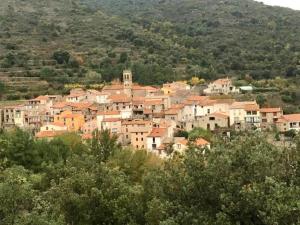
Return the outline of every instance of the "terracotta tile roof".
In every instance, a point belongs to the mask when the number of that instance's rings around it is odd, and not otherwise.
[[[131,102],[131,99],[125,95],[121,95],[121,94],[119,95],[113,95],[109,96],[109,98],[112,102],[119,103],[127,103]]]
[[[65,107],[66,105],[67,107],[67,102],[58,102],[54,104],[51,108],[60,109]]]
[[[198,102],[197,106],[198,105],[203,106],[211,106],[217,103],[217,101],[216,100],[212,100],[208,99],[209,100],[206,100]]]
[[[188,140],[187,139],[183,139],[179,141],[180,144],[185,145],[187,146],[188,144]]]
[[[64,133],[66,132],[64,131],[40,131],[42,132],[38,132],[35,136],[37,138],[51,138],[59,136],[63,134]]]
[[[122,121],[122,125],[146,125],[151,123],[152,122],[140,119],[135,119],[133,120],[124,120]]]
[[[76,101],[76,103],[72,102],[58,102],[54,104],[51,108],[57,109],[61,109],[65,107],[69,106],[73,108],[80,109],[86,109],[91,108],[92,110],[93,106],[93,103],[89,102],[81,102],[77,103]]]
[[[142,90],[153,91],[157,91],[158,89],[154,87],[150,86],[143,86],[137,85],[133,85],[132,88],[134,90]]]
[[[280,108],[262,108],[261,107],[260,112],[265,113],[273,113],[282,112],[282,109]]]
[[[186,100],[184,102],[185,105],[192,105],[194,104],[203,106],[212,105],[218,102],[215,100],[210,99],[208,96],[188,96]]]
[[[177,109],[183,109],[184,108],[184,104],[174,104],[170,106],[172,107],[170,108]]]
[[[132,98],[132,103],[135,104],[143,104],[145,100],[145,97],[141,97],[135,96]]]
[[[207,96],[188,96],[186,100],[189,101],[202,101],[207,100],[210,98]]]
[[[209,142],[202,138],[198,138],[195,142],[196,145],[199,146],[205,146],[211,144]]]
[[[222,117],[220,118],[228,119],[229,117],[230,116],[226,113],[222,112],[214,112],[214,113],[207,115],[209,116]]]
[[[150,130],[151,132],[151,127],[149,126],[140,126],[136,127],[137,126],[133,127],[128,131],[131,133],[149,133]]]
[[[244,102],[235,102],[229,107],[232,109],[238,109],[253,110],[259,110],[259,105],[254,101],[246,101]]]
[[[250,105],[246,105],[245,108],[246,111],[259,111],[259,105],[257,104],[248,104]]]
[[[67,105],[73,107],[73,108],[82,109],[86,109],[92,107],[93,103],[89,102],[81,102],[77,103],[76,101],[76,103],[70,102],[71,103],[66,103]]]
[[[280,118],[281,121],[286,122],[300,122],[300,114],[287,114],[289,115],[285,115]]]
[[[101,111],[103,112],[98,112],[97,115],[120,115],[120,112],[118,111]]]
[[[161,99],[146,99],[144,103],[146,104],[144,105],[162,105],[163,104],[163,100]]]
[[[89,90],[86,91],[91,93],[92,94],[97,95],[101,95],[104,94],[98,91],[93,89],[89,89]]]
[[[219,79],[213,82],[215,84],[223,85],[231,83],[231,80],[229,78],[225,78],[223,79]]]
[[[165,110],[165,115],[177,115],[179,113],[180,109],[173,108],[169,108],[171,109]]]
[[[103,122],[118,122],[122,120],[119,118],[105,118],[104,117]]]
[[[62,112],[59,116],[62,118],[76,118],[83,117],[83,115],[81,114],[77,114],[73,113],[70,111],[66,111]]]
[[[167,129],[165,128],[153,128],[151,132],[148,136],[149,137],[163,137],[166,133]]]

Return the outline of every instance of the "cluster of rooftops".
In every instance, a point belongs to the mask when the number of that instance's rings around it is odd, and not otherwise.
[[[277,129],[281,132],[300,129],[300,114],[284,115],[281,108],[262,108],[254,101],[237,101],[232,98],[224,97],[230,93],[238,93],[236,89],[228,78],[215,81],[210,84],[201,96],[198,90],[183,82],[166,83],[162,87],[142,86],[133,83],[131,71],[123,71],[123,82],[106,86],[101,90],[94,90],[72,89],[69,95],[64,96],[56,95],[45,95],[27,101],[22,104],[5,106],[1,107],[0,118],[0,124],[2,128],[7,129],[18,127],[30,130],[35,133],[36,138],[52,138],[70,132],[75,132],[81,135],[84,140],[91,139],[95,130],[107,130],[118,136],[118,141],[124,145],[130,145],[137,149],[145,149],[166,157],[166,148],[172,146],[176,151],[184,152],[190,144],[200,147],[210,147],[210,142],[201,138],[192,141],[181,137],[175,137],[177,132],[181,130],[190,131],[197,127],[216,132],[228,133],[232,130],[259,129]]]

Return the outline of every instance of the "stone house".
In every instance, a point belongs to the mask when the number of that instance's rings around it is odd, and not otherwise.
[[[292,130],[299,132],[300,130],[300,114],[290,114],[288,115],[284,115],[279,118],[276,123],[276,126],[279,132],[286,132]]]
[[[279,119],[280,118],[283,116],[283,112],[281,108],[261,108],[260,111],[261,121],[261,125],[262,129],[269,129],[273,127]]]
[[[207,95],[212,95],[217,94],[226,95],[234,93],[239,93],[239,89],[235,87],[232,83],[231,79],[227,78],[223,79],[219,79],[209,84],[207,89],[204,90],[204,93]]]
[[[194,123],[197,124],[197,127],[200,127],[204,129],[213,131],[217,130],[221,128],[229,128],[230,124],[229,121],[229,115],[225,113],[221,112],[217,112],[210,114],[200,118]]]

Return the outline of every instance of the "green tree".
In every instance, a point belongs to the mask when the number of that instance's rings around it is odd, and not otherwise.
[[[12,167],[0,173],[0,223],[4,225],[10,225],[19,224],[18,222],[27,212],[31,210],[33,206],[32,203],[32,199],[35,193],[32,187],[32,183],[30,181],[30,177],[28,171],[21,167]]]
[[[128,54],[126,52],[122,52],[120,55],[119,59],[119,63],[124,63],[128,61]]]
[[[112,135],[109,130],[99,131],[98,130],[93,133],[93,137],[91,141],[89,146],[91,150],[95,155],[99,161],[107,161],[109,157],[113,155],[119,148],[120,150],[120,145],[117,141],[118,137],[116,135]]]
[[[256,98],[257,103],[262,107],[263,106],[264,106],[267,100],[265,96],[261,95],[258,95]]]
[[[59,64],[68,64],[68,63],[70,59],[70,55],[67,51],[61,50],[57,51],[56,50],[53,54],[52,58]]]
[[[5,85],[1,80],[0,82],[0,97],[1,99],[3,95],[6,91],[6,87]]]

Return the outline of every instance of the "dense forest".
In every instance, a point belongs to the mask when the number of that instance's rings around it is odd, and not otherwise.
[[[49,141],[33,139],[31,135],[20,130],[0,134],[0,225],[82,225],[117,224],[180,225],[187,224],[220,225],[272,225],[277,224],[294,225],[300,223],[300,140],[296,136],[290,145],[279,147],[270,144],[262,134],[250,133],[235,135],[230,139],[225,140],[215,137],[211,149],[200,150],[191,146],[185,156],[176,155],[165,161],[141,150],[122,149],[117,143],[115,137],[111,137],[108,132],[96,133],[91,141],[83,142],[73,133]]]
[[[210,79],[226,75],[242,78],[249,76],[255,79],[282,77],[295,77],[299,75],[300,55],[300,13],[289,9],[266,6],[261,3],[250,0],[108,0],[51,0],[2,0],[0,4],[0,78],[16,91],[26,93],[25,81],[29,83],[29,87],[34,93],[35,89],[44,89],[47,83],[38,82],[38,78],[51,84],[46,89],[59,90],[64,83],[83,83],[87,84],[113,80],[120,77],[122,69],[129,68],[133,69],[135,81],[144,84],[160,84],[164,82],[179,79],[188,79],[193,76]],[[20,85],[14,77],[23,77]]]

